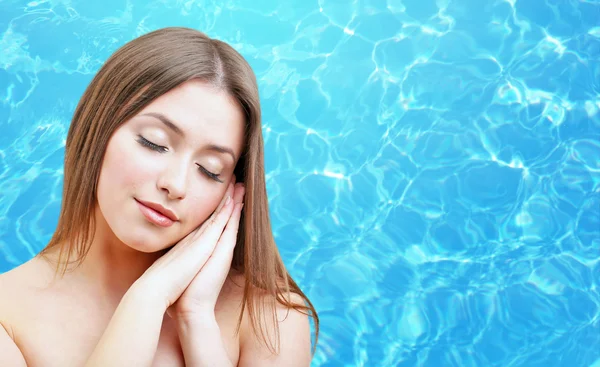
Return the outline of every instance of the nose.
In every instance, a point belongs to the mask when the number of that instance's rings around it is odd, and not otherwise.
[[[163,192],[165,192],[170,200],[185,199],[188,174],[188,165],[181,162],[170,162],[162,172],[157,182],[158,189]]]

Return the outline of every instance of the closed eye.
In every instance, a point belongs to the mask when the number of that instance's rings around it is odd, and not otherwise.
[[[164,153],[168,152],[168,148],[163,146],[158,145],[148,140],[142,136],[138,134],[138,143],[145,147],[160,153]],[[223,183],[223,181],[219,177],[220,175],[212,172],[208,170],[201,165],[197,164],[199,170],[211,179],[218,182]]]
[[[200,171],[202,172],[210,178],[218,182],[223,183],[223,181],[219,178],[219,174],[215,174],[209,171],[201,165],[197,164],[197,167],[198,165]]]
[[[138,134],[138,143],[152,150],[156,151],[160,153],[166,153],[168,150],[168,148],[163,146],[158,145],[154,143],[153,143],[142,136]]]

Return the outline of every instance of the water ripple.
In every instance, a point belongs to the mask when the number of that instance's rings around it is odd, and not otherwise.
[[[231,44],[247,58],[258,75],[262,102],[268,190],[275,237],[287,267],[321,313],[322,331],[313,366],[600,366],[598,342],[600,295],[600,84],[600,2],[592,0],[574,2],[520,0],[480,1],[476,0],[298,1],[138,1],[74,2],[67,0],[13,1],[0,5],[0,241],[0,273],[24,262],[42,248],[53,232],[60,205],[63,151],[68,123],[78,100],[92,76],[116,48],[136,36],[169,24],[194,27]]]

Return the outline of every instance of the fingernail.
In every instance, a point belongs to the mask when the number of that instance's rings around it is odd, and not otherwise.
[[[229,204],[229,203],[231,200],[231,196],[228,195],[225,202],[225,205]]]

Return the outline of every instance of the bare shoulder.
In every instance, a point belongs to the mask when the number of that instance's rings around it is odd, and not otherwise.
[[[246,286],[244,274],[232,271],[229,275],[222,289],[220,297],[225,301],[233,303],[237,306],[241,306]],[[277,299],[263,290],[255,287],[252,289],[262,303],[268,304],[270,303],[274,304],[277,315],[284,318],[294,309],[286,306],[277,301]],[[284,298],[292,305],[296,306],[305,307],[305,300],[299,295],[295,293],[290,292],[281,296]],[[273,315],[264,315],[268,317]],[[245,314],[248,312],[245,309]]]
[[[223,292],[229,296],[242,299],[245,288],[245,278],[244,274],[236,271],[232,270],[229,275],[223,287]],[[283,296],[287,299],[294,305],[304,306],[305,304],[304,299],[300,295],[291,292]],[[264,299],[262,300],[268,300],[277,301],[274,299],[264,291],[260,289],[255,287],[254,289],[255,293]],[[277,304],[285,310],[288,309],[279,303]]]
[[[44,261],[38,257],[34,257],[28,261],[4,273],[0,274],[0,287],[10,287],[11,285],[20,286],[33,286],[38,284],[43,279],[47,279],[49,274],[50,269],[47,264],[45,265]]]
[[[0,303],[0,324],[4,325],[6,323],[7,313],[8,309],[13,302],[13,293],[16,287],[17,290],[19,288],[15,286],[15,281],[18,281],[18,277],[15,275],[19,272],[18,267],[1,274],[0,275],[0,300],[2,300]]]
[[[18,317],[27,314],[28,297],[28,291],[35,283],[35,276],[30,259],[30,261],[0,275],[0,317],[0,349],[4,350],[0,358],[0,365],[22,366],[26,366],[25,360],[17,344],[16,327],[19,322]]]
[[[48,284],[50,277],[49,267],[43,265],[43,261],[36,257],[7,272],[0,274],[0,304],[0,321],[8,322],[13,316],[25,314],[28,307],[39,303],[39,298],[36,302],[36,295]]]
[[[27,262],[7,272],[0,274],[0,297],[3,301],[0,304],[0,321],[6,312],[6,311],[20,299],[24,290],[23,288],[29,283],[30,273],[29,269],[30,265],[29,262]]]
[[[2,349],[7,348],[14,349],[11,351],[14,355],[16,346],[14,343],[15,338],[13,324],[11,320],[19,298],[19,288],[18,284],[21,280],[19,276],[21,272],[18,267],[0,275],[0,303],[0,345]]]
[[[311,355],[311,344],[310,325],[308,315],[291,307],[286,306],[277,301],[274,297],[259,289],[254,289],[256,295],[264,306],[254,310],[254,315],[250,314],[249,308],[245,306],[240,329],[240,357],[238,366],[306,366],[310,365]],[[243,274],[233,274],[229,276],[228,285],[224,286],[231,300],[237,299],[240,303],[244,295],[245,280]],[[305,306],[304,300],[300,295],[293,293],[283,295],[292,305]],[[252,327],[252,321],[253,315],[256,322],[257,330]]]

